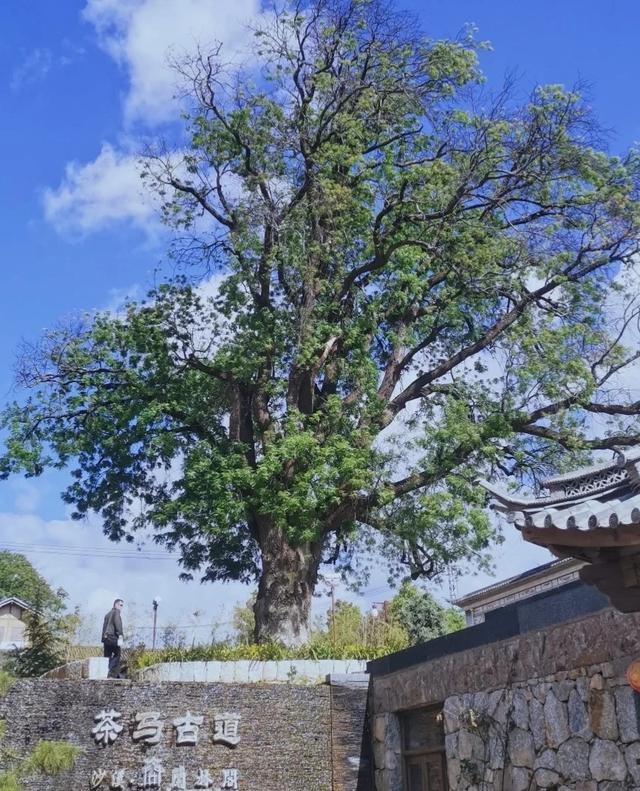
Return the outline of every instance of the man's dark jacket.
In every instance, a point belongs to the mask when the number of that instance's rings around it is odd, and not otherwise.
[[[123,629],[121,616],[119,610],[114,607],[106,614],[103,622],[102,639],[103,642],[109,641],[107,642],[117,643],[119,637],[123,636]]]

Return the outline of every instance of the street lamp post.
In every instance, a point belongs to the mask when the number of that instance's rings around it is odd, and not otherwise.
[[[152,604],[153,606],[153,617],[152,640],[152,648],[155,649],[156,645],[157,616],[157,612],[160,601],[160,597],[156,596],[153,600]]]

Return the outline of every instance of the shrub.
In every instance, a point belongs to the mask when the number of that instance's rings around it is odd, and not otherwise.
[[[65,741],[41,741],[36,746],[31,754],[22,765],[22,774],[29,774],[37,772],[48,775],[54,775],[72,768],[80,752],[78,747]]]
[[[197,645],[187,648],[174,648],[152,650],[142,647],[132,650],[128,655],[128,665],[130,670],[138,670],[154,664],[165,662],[208,661],[234,661],[241,660],[258,661],[296,659],[309,659],[313,660],[328,659],[373,659],[407,647],[407,641],[405,633],[400,631],[391,639],[376,646],[356,642],[334,646],[330,635],[321,632],[305,645],[295,648],[290,648],[278,643],[247,644],[233,645],[226,643],[215,643],[208,645]]]
[[[16,678],[12,674],[5,670],[0,669],[0,698],[4,697],[8,692],[10,688],[15,682]],[[1,739],[1,733],[0,736]]]

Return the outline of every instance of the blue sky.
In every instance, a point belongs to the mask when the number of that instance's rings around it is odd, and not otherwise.
[[[232,5],[216,0],[47,0],[5,0],[0,5],[0,83],[2,174],[0,181],[0,258],[3,276],[0,291],[0,393],[11,396],[14,358],[21,340],[36,340],[42,329],[71,314],[117,305],[125,295],[143,293],[163,266],[166,240],[135,173],[136,155],[145,140],[167,131],[175,113],[173,75],[165,66],[167,56],[219,38],[235,51],[246,46],[242,22],[260,14],[257,0],[238,0]],[[501,0],[416,0],[404,6],[419,14],[426,31],[434,37],[453,37],[469,22],[494,46],[481,59],[490,87],[498,88],[506,73],[518,73],[523,96],[535,82],[588,83],[594,111],[607,130],[610,150],[620,153],[640,138],[640,69],[637,58],[640,6],[635,0],[540,0],[530,3]],[[202,623],[229,620],[230,603],[246,595],[239,587],[202,589],[178,583],[172,561],[104,556],[105,551],[118,549],[102,538],[98,524],[71,525],[58,494],[65,477],[58,473],[34,482],[11,481],[0,485],[0,543],[84,549],[81,557],[28,550],[27,555],[55,585],[63,585],[88,614],[102,611],[116,594],[137,602],[138,620],[145,621],[152,596],[160,592],[166,600],[162,616],[190,624],[194,609],[206,610]],[[545,552],[526,548],[514,537],[495,553],[499,578],[548,559]],[[366,601],[380,600],[386,595],[382,578],[372,581]],[[489,581],[482,577],[460,581],[460,594]]]

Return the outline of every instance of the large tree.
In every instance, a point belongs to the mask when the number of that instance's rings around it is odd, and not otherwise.
[[[15,596],[34,607],[50,611],[58,612],[65,608],[64,600],[68,594],[61,588],[54,591],[49,584],[39,573],[24,555],[4,550],[0,554],[0,598]]]
[[[478,471],[534,480],[572,454],[637,442],[639,403],[626,400],[619,373],[639,355],[624,348],[625,333],[638,315],[632,298],[624,305],[619,285],[638,251],[638,155],[615,158],[600,150],[600,135],[580,94],[555,86],[537,88],[528,100],[517,103],[508,87],[492,97],[483,87],[473,40],[433,41],[419,34],[417,24],[379,0],[313,0],[272,14],[256,34],[257,67],[245,72],[225,66],[224,51],[206,52],[178,65],[186,84],[188,143],[173,151],[160,146],[146,154],[145,180],[160,196],[185,276],[157,289],[148,302],[72,327],[55,328],[23,355],[18,378],[33,394],[4,414],[9,437],[1,469],[38,474],[47,466],[71,465],[73,481],[64,495],[79,517],[96,510],[112,540],[134,540],[137,531],[150,531],[156,541],[178,550],[186,573],[199,569],[206,580],[257,579],[256,637],[296,643],[306,636],[310,604],[322,562],[332,561],[348,573],[375,543],[396,569],[403,563],[413,577],[436,574],[451,563],[482,558],[494,534],[475,480]]]

